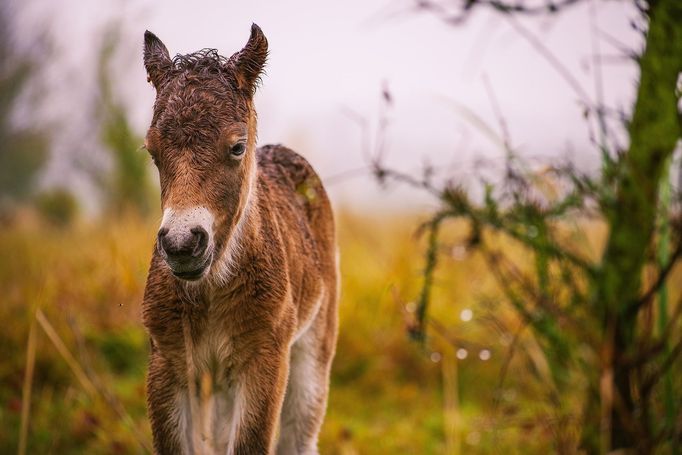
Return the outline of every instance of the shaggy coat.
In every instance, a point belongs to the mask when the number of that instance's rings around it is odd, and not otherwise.
[[[145,35],[144,60],[148,78],[157,91],[152,122],[145,143],[159,171],[163,218],[151,262],[144,296],[143,321],[152,342],[147,383],[148,407],[154,439],[154,451],[159,454],[304,454],[317,453],[317,437],[325,413],[330,367],[334,353],[337,330],[337,255],[332,211],[325,191],[312,167],[300,156],[283,146],[256,147],[256,117],[252,100],[267,54],[267,39],[254,23],[246,48],[226,60],[211,49],[171,59],[163,43],[149,31]]]

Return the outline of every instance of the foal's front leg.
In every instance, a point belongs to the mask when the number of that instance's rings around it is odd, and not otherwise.
[[[240,381],[237,406],[240,423],[236,430],[236,439],[234,445],[234,454],[240,455],[255,454],[268,454],[274,452],[276,429],[278,425],[285,392],[289,366],[289,351],[287,346],[273,346],[263,350],[250,360],[240,375]]]
[[[170,455],[182,453],[181,436],[178,429],[177,418],[176,400],[179,389],[176,376],[171,366],[155,349],[152,344],[152,348],[147,379],[147,392],[148,411],[153,437],[154,455]]]

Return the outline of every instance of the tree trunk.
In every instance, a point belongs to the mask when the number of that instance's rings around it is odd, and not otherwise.
[[[600,309],[604,330],[605,355],[602,369],[613,368],[613,382],[610,388],[613,394],[613,404],[610,410],[610,428],[585,428],[585,435],[592,441],[583,441],[588,451],[596,453],[598,445],[593,436],[607,431],[610,436],[607,446],[600,449],[645,449],[641,446],[650,434],[648,424],[637,418],[635,396],[632,392],[631,371],[622,360],[637,349],[636,313],[628,310],[641,295],[641,275],[646,262],[646,253],[652,242],[655,224],[659,182],[668,158],[673,152],[680,133],[680,118],[677,108],[677,98],[674,93],[678,76],[682,68],[682,0],[651,0],[649,14],[649,24],[645,51],[640,62],[640,82],[631,123],[629,127],[630,143],[617,184],[615,205],[607,210],[610,232],[601,264],[599,279],[595,285],[595,309]],[[598,419],[588,417],[589,421],[586,425],[595,425]],[[633,431],[633,421],[640,430]]]

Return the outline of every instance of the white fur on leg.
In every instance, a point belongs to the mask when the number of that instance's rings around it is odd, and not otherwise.
[[[176,416],[178,424],[178,432],[183,454],[230,455],[234,454],[234,444],[241,419],[243,406],[238,387],[234,387],[227,391],[217,391],[204,399],[200,397],[190,399],[187,389],[177,396],[176,405]]]
[[[311,455],[318,454],[317,439],[320,421],[320,413],[324,413],[327,386],[325,372],[320,369],[315,353],[316,342],[313,331],[309,329],[291,346],[289,378],[280,421],[280,434],[277,449],[277,455],[296,455],[300,454]]]

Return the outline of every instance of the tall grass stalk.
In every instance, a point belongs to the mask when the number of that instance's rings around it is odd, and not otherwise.
[[[18,455],[25,455],[27,447],[28,428],[30,423],[30,414],[31,396],[34,370],[36,353],[36,321],[34,317],[30,326],[27,343],[26,358],[26,367],[24,377],[22,392],[21,423],[18,450]]]
[[[40,309],[36,309],[36,319],[41,327],[78,380],[84,389],[91,398],[96,398],[97,394],[97,390],[94,385],[78,362],[68,349],[51,324]]]
[[[71,353],[66,346],[42,311],[39,308],[36,312],[36,319],[48,337],[67,364],[86,392],[93,400],[100,399],[111,409],[132,432],[139,445],[148,453],[152,453],[152,448],[147,437],[139,431],[136,427],[133,420],[120,403],[115,398],[107,399],[107,396],[97,388],[76,359]]]
[[[446,453],[452,455],[460,455],[461,451],[461,435],[460,420],[459,397],[458,365],[454,350],[451,346],[445,344],[443,349],[442,364],[444,412],[444,423],[446,446]]]
[[[660,212],[659,239],[657,255],[660,266],[665,268],[670,260],[670,238],[669,211],[671,200],[671,184],[669,176],[671,161],[669,160],[662,177],[659,193]],[[674,428],[675,424],[676,408],[671,369],[668,369],[664,377],[664,384],[663,389],[665,405],[665,423],[666,429]],[[659,334],[664,334],[668,323],[668,289],[666,283],[662,283],[658,293],[658,328]],[[671,438],[671,450],[673,455],[679,454],[679,447],[675,438]],[[667,339],[665,339],[663,352],[666,357],[670,356],[670,347]]]

